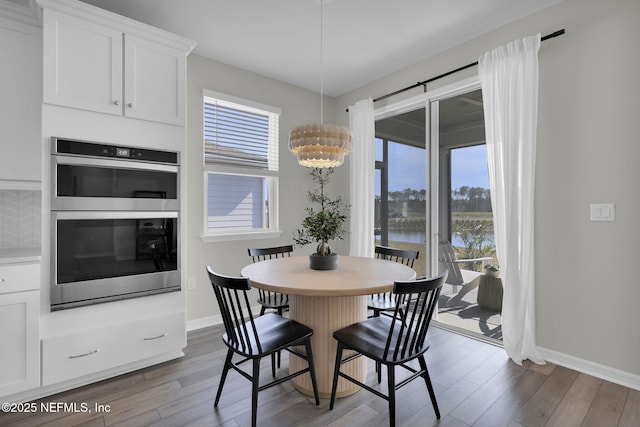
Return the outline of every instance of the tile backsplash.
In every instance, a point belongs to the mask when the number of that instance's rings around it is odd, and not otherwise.
[[[41,247],[42,225],[42,210],[41,191],[25,190],[0,190],[0,249],[27,248]]]

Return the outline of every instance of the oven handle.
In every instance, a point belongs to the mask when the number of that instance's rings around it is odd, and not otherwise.
[[[158,218],[178,218],[178,211],[51,211],[53,221],[58,220],[98,219],[135,219]],[[55,228],[55,223],[51,226]]]
[[[168,172],[178,173],[178,165],[168,165],[146,162],[139,162],[128,160],[100,159],[85,157],[64,156],[53,154],[52,159],[54,166],[54,171],[56,165],[67,165],[90,166],[109,168],[129,169]]]

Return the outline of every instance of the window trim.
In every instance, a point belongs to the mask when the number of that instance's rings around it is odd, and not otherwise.
[[[213,98],[237,104],[250,109],[255,109],[258,113],[266,111],[281,116],[281,109],[276,107],[209,90],[203,89],[202,107],[203,105],[202,142],[201,150],[203,170],[203,215],[201,240],[205,243],[272,238],[279,238],[282,234],[279,222],[279,170],[272,170],[226,164],[206,164],[204,156],[204,110],[205,98]],[[244,229],[238,230],[214,231],[208,230],[208,178],[210,173],[214,173],[268,178],[269,228],[254,230]],[[280,143],[279,133],[276,137],[276,145]]]

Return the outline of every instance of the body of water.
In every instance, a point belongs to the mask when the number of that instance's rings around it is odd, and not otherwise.
[[[426,232],[416,231],[399,231],[389,231],[389,241],[394,241],[414,243],[422,243],[426,244]],[[454,233],[452,237],[452,242],[451,242],[453,246],[463,246],[463,242],[458,235]],[[487,234],[486,238],[492,243],[494,243],[494,234]],[[379,235],[375,238],[379,240]]]

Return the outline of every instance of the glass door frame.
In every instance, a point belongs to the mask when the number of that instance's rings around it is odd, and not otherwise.
[[[425,108],[425,137],[427,142],[425,152],[427,169],[426,186],[427,190],[426,201],[429,216],[426,233],[427,239],[426,248],[429,258],[427,264],[427,275],[435,275],[438,271],[438,241],[439,219],[446,213],[440,212],[440,202],[439,204],[441,174],[439,164],[439,127],[438,123],[439,115],[438,101],[475,90],[480,89],[480,82],[478,74],[473,76],[415,96],[379,107],[374,109],[374,121],[376,121],[418,109]]]

